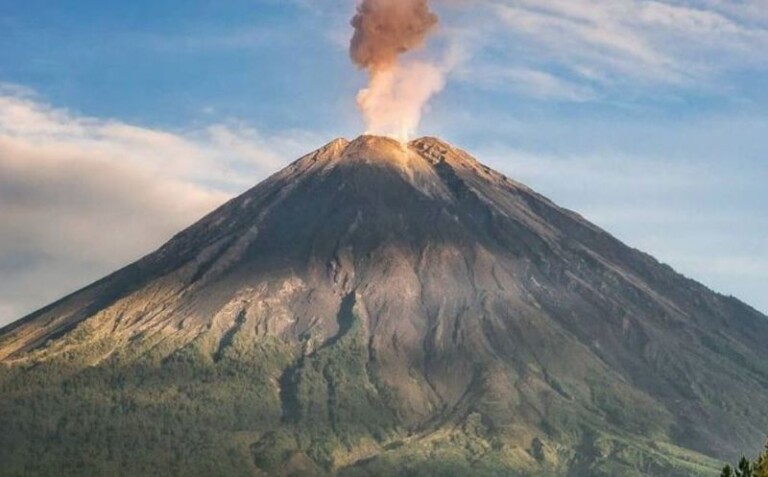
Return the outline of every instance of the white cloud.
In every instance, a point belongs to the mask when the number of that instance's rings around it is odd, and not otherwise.
[[[699,2],[707,8],[720,13],[731,18],[737,19],[745,24],[753,26],[762,27],[768,26],[768,0],[743,0],[739,1],[729,0],[700,0]]]
[[[19,317],[7,315],[29,312],[151,251],[172,235],[196,220],[236,193],[256,184],[267,175],[319,143],[319,139],[306,134],[296,133],[267,140],[255,129],[236,123],[215,125],[184,132],[171,132],[134,126],[120,122],[84,117],[51,107],[21,88],[4,86],[0,90],[0,255],[0,321]]]
[[[760,11],[763,19],[768,20],[765,0],[748,0],[728,3],[715,0],[693,0],[684,2],[664,0],[486,0],[476,4],[488,10],[482,35],[472,35],[473,49],[488,53],[470,61],[469,69],[482,68],[483,63],[502,64],[512,71],[552,71],[557,70],[558,79],[573,90],[576,82],[582,82],[582,87],[599,85],[607,89],[615,85],[692,87],[706,89],[723,89],[716,81],[723,72],[766,65],[765,49],[768,45],[768,21],[757,21],[749,15]],[[528,96],[541,97],[536,88],[527,90]],[[524,94],[529,78],[519,78]],[[547,99],[570,99],[568,94],[560,97],[556,95]]]
[[[545,100],[556,100],[580,102],[595,98],[595,93],[590,86],[576,83],[544,71],[521,67],[505,67],[491,64],[478,66],[458,68],[455,76],[460,80],[471,84],[476,87],[484,88],[493,91],[509,91],[533,98]]]

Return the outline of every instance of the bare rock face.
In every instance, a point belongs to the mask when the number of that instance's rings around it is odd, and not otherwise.
[[[768,428],[768,318],[733,298],[723,297],[624,244],[597,227],[438,139],[423,138],[406,145],[382,137],[364,136],[352,142],[339,139],[306,156],[198,222],[146,258],[2,330],[0,340],[0,428],[13,430],[0,442],[0,461],[9,462],[7,474],[44,475],[49,464],[65,475],[121,474],[248,475],[501,475],[713,475],[717,460],[759,445]],[[97,457],[84,464],[53,450],[45,462],[31,463],[41,431],[65,441],[70,434]],[[146,436],[168,431],[175,438],[144,445]],[[201,445],[215,467],[196,465]],[[43,396],[64,389],[71,393],[60,403]],[[129,419],[147,423],[139,430],[115,424]],[[47,425],[29,408],[45,409]],[[112,439],[96,438],[109,428]]]

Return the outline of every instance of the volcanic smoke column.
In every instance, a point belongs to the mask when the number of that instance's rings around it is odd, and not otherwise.
[[[367,125],[368,133],[386,135],[402,140],[408,139],[416,130],[420,120],[422,109],[429,99],[444,87],[444,76],[439,67],[429,63],[416,61],[402,62],[399,56],[423,45],[427,36],[438,23],[438,17],[429,9],[428,0],[362,0],[352,21],[355,32],[350,44],[350,53],[352,60],[369,74],[369,86],[358,93],[357,102]]]

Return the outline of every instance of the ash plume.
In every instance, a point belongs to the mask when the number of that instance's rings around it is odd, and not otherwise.
[[[438,24],[438,17],[430,11],[427,0],[364,0],[358,7],[357,13],[351,22],[355,32],[351,42],[350,51],[353,61],[359,66],[368,70],[386,69],[396,64],[398,56],[422,45],[428,34]]]
[[[420,120],[423,107],[432,96],[444,87],[444,75],[440,68],[428,62],[418,61],[402,62],[400,56],[422,46],[429,34],[438,25],[438,16],[429,9],[428,0],[362,0],[351,23],[355,30],[350,46],[350,55],[354,63],[369,73],[369,86],[358,93],[357,102],[362,112],[369,133],[388,135],[404,140],[414,133]]]

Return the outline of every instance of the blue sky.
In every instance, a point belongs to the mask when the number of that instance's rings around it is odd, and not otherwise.
[[[137,1],[0,1],[0,324],[9,322],[146,253],[222,201],[250,187],[286,163],[338,136],[354,137],[364,129],[353,100],[366,78],[350,64],[346,50],[355,0]],[[448,64],[446,89],[429,103],[419,134],[441,136],[492,166],[586,216],[615,235],[722,293],[732,294],[768,312],[768,58],[768,4],[763,0],[614,0],[432,0],[442,24],[420,56]]]

